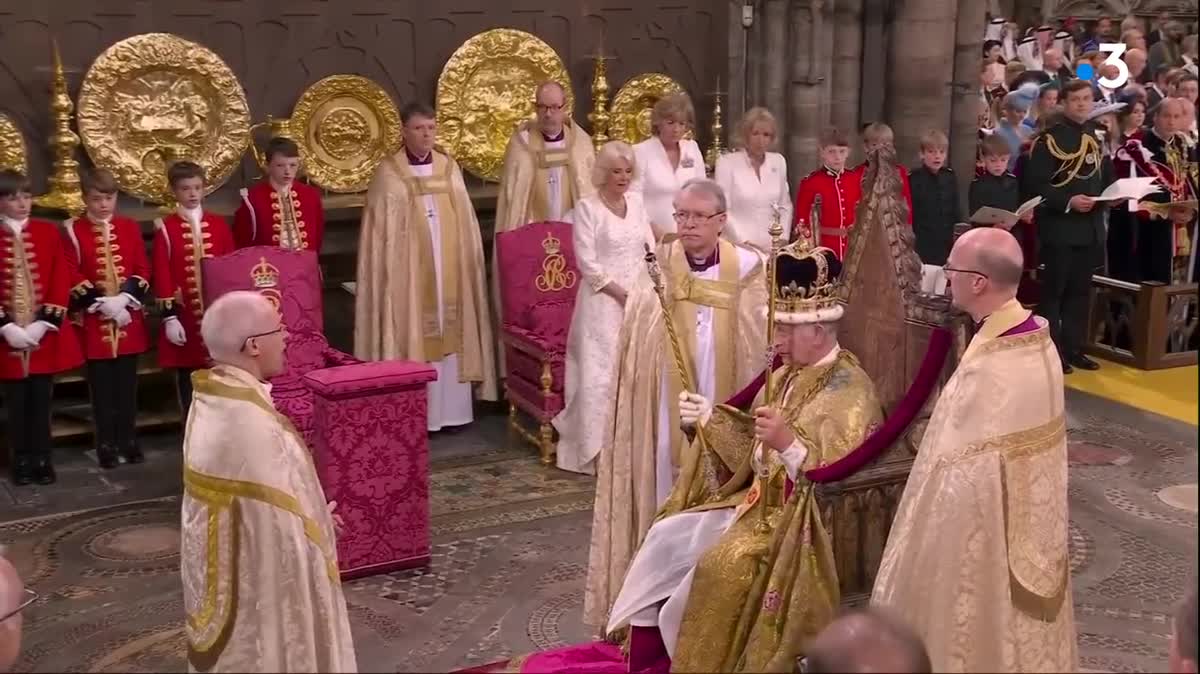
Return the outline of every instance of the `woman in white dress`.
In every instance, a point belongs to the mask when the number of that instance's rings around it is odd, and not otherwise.
[[[639,168],[633,148],[624,142],[612,141],[602,147],[595,161],[592,178],[598,192],[580,200],[573,210],[573,233],[574,251],[581,278],[569,332],[565,376],[566,406],[552,422],[559,434],[557,449],[557,467],[570,471],[594,475],[596,458],[602,447],[610,421],[617,342],[624,315],[624,305],[628,290],[648,275],[644,260],[646,244],[655,244],[641,196],[628,190],[638,176]]]
[[[774,117],[766,108],[756,107],[746,112],[737,127],[734,141],[739,150],[719,157],[715,167],[715,180],[724,190],[728,204],[728,218],[723,234],[728,241],[751,246],[763,252],[769,252],[771,244],[768,232],[773,216],[773,205],[780,208],[780,221],[786,229],[790,227],[792,208],[785,158],[780,154],[768,151],[775,143],[777,125]]]
[[[673,201],[679,189],[690,179],[706,177],[704,159],[697,142],[683,137],[694,127],[695,116],[693,106],[687,94],[679,93],[660,98],[651,112],[652,137],[634,146],[639,172],[631,190],[641,194],[656,240],[676,231]]]

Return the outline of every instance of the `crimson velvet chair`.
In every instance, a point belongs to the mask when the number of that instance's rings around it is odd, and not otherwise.
[[[279,308],[288,331],[286,372],[270,380],[275,407],[292,421],[309,446],[327,499],[334,501],[345,526],[336,541],[342,578],[359,577],[427,564],[430,558],[429,503],[426,384],[437,376],[427,364],[404,361],[363,362],[330,346],[323,335],[322,283],[316,253],[262,246],[242,249],[222,257],[205,259],[202,264],[203,287],[206,304],[230,291],[249,290],[264,294]]]
[[[560,221],[529,224],[496,236],[497,259],[502,261],[500,269],[500,289],[502,308],[501,336],[506,359],[505,393],[509,406],[509,427],[511,432],[538,447],[542,464],[550,465],[554,463],[555,441],[551,420],[564,406],[564,375],[567,340],[579,279],[573,249],[571,225]],[[524,426],[519,418],[522,411],[537,423],[536,432]]]

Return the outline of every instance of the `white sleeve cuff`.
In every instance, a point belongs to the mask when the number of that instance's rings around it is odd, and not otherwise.
[[[780,453],[780,459],[783,462],[789,478],[794,482],[798,481],[797,477],[802,468],[808,453],[808,449],[798,438],[786,449]]]

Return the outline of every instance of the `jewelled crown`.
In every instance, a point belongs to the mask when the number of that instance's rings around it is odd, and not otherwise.
[[[836,296],[842,267],[841,261],[831,249],[823,247],[812,248],[802,240],[781,248],[776,259],[775,275],[776,289],[776,322],[788,324],[797,324],[833,321],[840,319],[844,311]]]
[[[278,285],[279,271],[275,266],[267,262],[264,258],[260,258],[260,262],[251,269],[251,277],[256,288],[273,288]]]
[[[551,233],[547,233],[542,242],[543,251],[548,255],[556,255],[560,253],[561,249],[561,241]]]

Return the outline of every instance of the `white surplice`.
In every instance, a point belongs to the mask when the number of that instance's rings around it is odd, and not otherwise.
[[[655,236],[660,239],[664,234],[676,231],[673,200],[679,190],[689,179],[706,177],[704,158],[695,140],[685,139],[679,141],[680,159],[678,166],[673,168],[662,143],[656,135],[633,146],[637,167],[637,175],[630,190],[641,193]]]
[[[623,219],[606,207],[598,195],[586,197],[575,206],[573,234],[574,251],[581,276],[569,333],[565,378],[566,406],[552,421],[560,436],[557,448],[557,465],[560,469],[589,474],[595,473],[594,460],[610,434],[606,432],[611,422],[613,387],[618,367],[618,339],[625,309],[616,299],[601,290],[611,282],[628,291],[638,282],[649,282],[644,258],[646,245],[654,246],[654,239],[640,194],[630,192],[626,196],[627,212]]]
[[[633,561],[612,609],[605,633],[611,633],[628,624],[639,626],[658,626],[668,653],[673,655],[694,574],[694,569],[701,555],[718,542],[735,520],[736,508],[728,507],[697,512],[682,512],[664,518],[652,526]],[[799,440],[777,455],[790,479],[796,481],[809,449]],[[841,348],[836,346],[812,367],[819,367],[829,364],[837,358]],[[761,467],[763,447],[757,445],[751,461],[757,472]],[[781,407],[785,405],[792,390],[783,391]]]
[[[780,222],[787,230],[791,225],[792,203],[790,194],[785,157],[778,153],[767,152],[758,173],[754,170],[749,156],[744,150],[722,155],[716,162],[714,178],[724,191],[727,202],[727,221],[722,235],[729,241],[752,246],[765,252],[770,250],[771,243],[768,231],[773,219],[773,204],[780,208]]]
[[[458,354],[451,354],[438,361],[429,362],[437,374],[437,380],[427,384],[427,431],[434,432],[449,427],[466,425],[473,421],[473,394],[471,382],[459,381]],[[430,230],[431,250],[442,251],[440,220],[435,195],[427,194],[422,197]],[[434,264],[436,281],[439,323],[444,327],[443,267],[445,262],[440,255],[434,254]],[[412,164],[411,169],[415,176],[428,177],[433,176],[433,164]]]
[[[655,464],[657,505],[661,507],[669,495],[676,476],[676,469],[672,461],[671,432],[671,415],[668,405],[675,405],[678,401],[672,398],[666,371],[660,374],[660,389],[657,422]],[[712,401],[716,387],[716,357],[713,329],[714,308],[697,304],[696,315],[695,353],[691,357],[695,365],[696,381],[692,384],[697,388],[694,392]],[[742,279],[754,270],[760,258],[753,250],[737,247],[738,263]],[[721,262],[701,272],[692,272],[692,276],[699,280],[718,281]],[[728,358],[731,354],[722,354]]]

